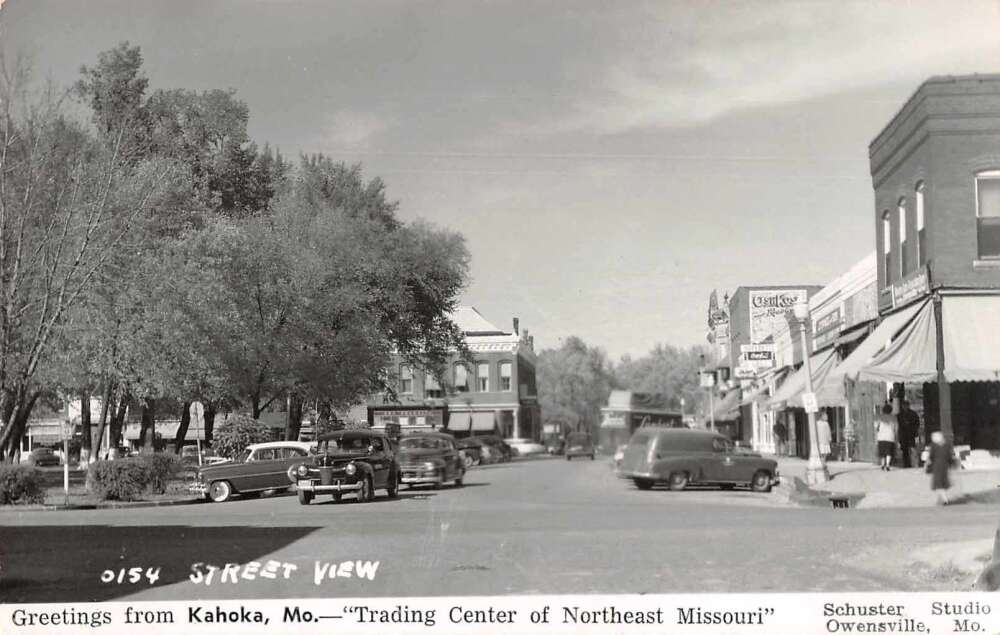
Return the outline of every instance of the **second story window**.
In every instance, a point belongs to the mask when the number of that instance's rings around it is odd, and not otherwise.
[[[918,266],[922,266],[926,264],[927,258],[927,250],[925,225],[924,192],[924,184],[921,182],[916,185],[915,192],[916,234],[916,261]]]
[[[898,223],[899,257],[900,279],[906,276],[910,269],[907,254],[907,216],[906,203],[905,199],[901,198],[898,203],[897,209],[898,213]]]
[[[402,364],[399,368],[399,392],[402,394],[412,394],[413,390],[413,375],[411,367]]]
[[[486,362],[481,362],[477,364],[477,390],[480,392],[489,392],[489,385],[490,365]]]
[[[511,362],[501,362],[499,368],[500,390],[506,392],[511,391],[512,385],[512,366]]]
[[[469,392],[470,388],[469,381],[469,375],[468,368],[463,364],[459,363],[454,365],[454,385],[456,392]]]
[[[428,398],[443,398],[443,391],[436,377],[432,373],[428,372],[425,376],[425,396]]]
[[[976,206],[978,245],[978,257],[991,259],[1000,258],[1000,170],[992,170],[976,174]]]
[[[892,282],[891,239],[891,218],[889,212],[885,211],[882,216],[882,261],[883,266],[885,287],[890,287]]]

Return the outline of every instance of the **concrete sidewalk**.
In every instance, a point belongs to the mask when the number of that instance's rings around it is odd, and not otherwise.
[[[804,490],[807,460],[788,457],[773,457],[779,462],[778,468],[784,482],[793,493],[797,490],[800,497],[804,495],[821,501],[831,495],[848,495],[852,507],[866,508],[935,506],[936,502],[935,494],[930,489],[930,475],[921,468],[894,468],[888,472],[883,471],[876,465],[865,462],[827,462],[831,480],[815,488]],[[971,504],[1000,503],[1000,470],[968,470],[956,469],[951,472],[952,487],[948,492],[950,500],[955,504]],[[799,479],[801,483],[796,484],[793,479]]]

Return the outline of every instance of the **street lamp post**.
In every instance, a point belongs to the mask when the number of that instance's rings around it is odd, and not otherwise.
[[[812,437],[806,473],[806,480],[809,485],[815,485],[827,482],[829,477],[825,461],[820,452],[818,429],[815,413],[811,408],[807,408],[808,425]],[[795,303],[793,307],[793,313],[799,325],[801,344],[803,353],[807,392],[813,394],[812,372],[810,356],[807,341],[806,327],[809,317],[808,303],[801,301]]]

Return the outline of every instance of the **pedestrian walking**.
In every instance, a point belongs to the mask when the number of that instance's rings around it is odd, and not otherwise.
[[[782,422],[778,421],[773,425],[772,429],[776,445],[776,454],[780,455],[784,455],[786,451],[786,446],[787,430],[785,425]]]
[[[829,456],[831,452],[831,443],[832,435],[827,413],[825,410],[820,413],[819,418],[816,423],[817,429],[817,440],[821,457],[825,458]]]
[[[952,447],[941,431],[936,431],[931,434],[931,443],[928,463],[926,467],[927,472],[931,474],[931,487],[937,497],[937,504],[942,505],[948,505],[947,491],[951,486],[949,473],[954,461]]]
[[[911,454],[915,446],[919,429],[919,417],[916,412],[911,409],[908,401],[903,400],[900,407],[900,411],[897,416],[899,441],[903,467],[908,468],[912,467],[912,459]]]
[[[892,405],[887,403],[883,406],[881,414],[876,419],[875,424],[878,455],[880,459],[880,466],[882,470],[887,471],[891,470],[891,462],[895,451],[897,439],[897,422],[892,415]]]

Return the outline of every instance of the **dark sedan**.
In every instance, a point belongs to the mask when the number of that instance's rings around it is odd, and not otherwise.
[[[401,438],[397,457],[402,474],[402,483],[409,485],[431,484],[436,488],[451,480],[455,486],[462,486],[466,468],[452,436],[444,433],[419,433]]]
[[[389,440],[383,433],[369,430],[341,430],[320,437],[315,455],[310,462],[299,465],[294,472],[297,478],[298,499],[301,504],[308,505],[317,494],[330,493],[335,502],[339,502],[344,492],[354,492],[357,502],[362,503],[374,500],[376,490],[384,488],[391,499],[397,496],[400,479],[400,471]]]
[[[38,467],[55,466],[61,465],[61,461],[58,455],[55,454],[51,448],[36,448],[30,452],[25,462],[29,465]]]

